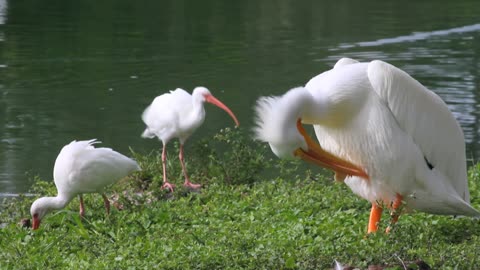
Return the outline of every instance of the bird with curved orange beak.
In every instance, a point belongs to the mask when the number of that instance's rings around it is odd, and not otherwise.
[[[173,191],[174,185],[169,182],[167,178],[166,167],[166,146],[169,141],[174,138],[178,138],[180,142],[179,158],[185,179],[184,186],[193,189],[201,188],[201,184],[192,184],[187,173],[184,161],[184,145],[186,141],[195,130],[202,125],[205,119],[204,103],[207,102],[216,106],[227,112],[235,122],[236,126],[240,126],[236,117],[230,109],[218,99],[214,97],[208,89],[204,87],[196,87],[193,91],[191,95],[183,89],[178,88],[174,90],[156,97],[151,104],[144,111],[142,115],[142,119],[147,126],[142,135],[143,138],[152,138],[156,137],[162,141],[163,147],[162,152],[163,184],[162,189],[166,189]]]
[[[108,215],[110,208],[110,204],[108,199],[104,193],[106,187],[115,183],[129,174],[140,169],[139,165],[133,160],[109,148],[99,147],[95,148],[94,145],[100,142],[95,139],[84,141],[73,141],[63,147],[56,159],[53,172],[55,185],[58,193],[56,197],[42,197],[36,200],[32,203],[30,211],[32,216],[32,230],[38,229],[43,218],[47,213],[64,208],[75,196],[78,196],[80,201],[80,216],[84,217],[84,206],[82,193],[101,193],[104,200],[105,207]]]

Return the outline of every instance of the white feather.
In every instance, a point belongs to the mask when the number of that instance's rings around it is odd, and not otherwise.
[[[117,181],[132,172],[140,169],[137,163],[133,160],[109,148],[94,148],[93,145],[101,142],[94,140],[84,141],[73,141],[69,144],[63,147],[56,160],[54,168],[54,180],[59,193],[68,193],[73,195],[84,193],[88,193],[101,192],[103,188]]]
[[[347,58],[341,58],[341,59],[337,61],[338,62],[334,65],[333,69],[343,66],[352,64],[359,63],[359,61],[353,59]]]
[[[409,208],[437,214],[454,214],[476,216],[480,213],[470,206],[467,184],[464,138],[460,127],[443,101],[436,95],[401,70],[381,61],[366,63],[341,65],[310,80],[306,87],[315,98],[328,96],[328,105],[337,117],[333,124],[326,125],[321,121],[314,122],[316,134],[321,146],[333,153],[356,164],[361,164],[370,176],[370,183],[358,177],[348,177],[345,181],[353,191],[371,202],[382,201],[388,204],[395,199],[396,194],[402,195]],[[425,158],[434,166],[433,170],[429,169]]]
[[[280,97],[262,97],[258,99],[255,109],[256,113],[256,125],[254,128],[255,138],[261,141],[268,142],[273,152],[278,156],[284,158],[292,158],[294,150],[300,147],[301,148],[307,149],[306,142],[296,129],[296,122],[302,113],[302,107],[294,105],[307,103],[311,96],[302,86],[291,90]]]
[[[434,164],[435,169],[446,176],[446,180],[453,186],[456,191],[465,201],[469,202],[469,193],[467,185],[465,146],[463,131],[443,100],[433,92],[429,90],[402,70],[382,61],[372,61],[368,67],[368,76],[373,88],[393,114],[398,124],[412,139],[430,163]]]
[[[203,96],[204,92],[196,94],[191,95],[183,89],[177,88],[176,90],[156,97],[151,104],[145,110],[142,115],[142,119],[147,126],[141,137],[152,138],[156,136],[165,144],[173,138],[178,138],[183,142],[202,124],[205,118],[205,112],[203,106]],[[202,87],[204,89],[209,93],[207,89]]]

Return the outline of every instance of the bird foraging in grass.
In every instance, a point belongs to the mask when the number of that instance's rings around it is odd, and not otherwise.
[[[256,138],[269,144],[273,152],[280,158],[297,157],[334,171],[336,180],[345,182],[353,192],[372,203],[367,233],[377,231],[384,205],[392,210],[392,224],[398,221],[400,205],[407,210],[416,210],[434,214],[474,216],[479,217],[480,213],[470,205],[466,168],[465,145],[463,133],[458,123],[442,99],[403,71],[385,62],[376,60],[368,63],[360,63],[352,59],[342,58],[333,68],[314,77],[304,86],[292,89],[280,96],[258,98],[256,108]],[[306,132],[302,124],[310,124],[314,126],[318,144]]]
[[[104,192],[104,188],[114,183],[131,173],[140,169],[137,163],[133,160],[109,148],[96,148],[92,145],[99,143],[96,139],[85,141],[73,141],[69,144],[63,147],[56,159],[54,167],[54,180],[58,193],[56,197],[43,197],[35,200],[31,206],[32,224],[32,229],[38,229],[43,218],[46,214],[52,211],[64,208],[74,197],[78,195],[80,200],[80,216],[84,216],[84,206],[82,193],[101,193],[104,200],[105,207],[108,215],[110,208],[110,204]]]
[[[174,185],[169,182],[167,178],[166,167],[166,146],[169,141],[174,138],[178,138],[180,142],[179,158],[185,179],[184,186],[193,189],[199,189],[201,185],[192,183],[189,178],[185,167],[184,158],[184,144],[194,131],[204,122],[205,116],[205,111],[203,105],[206,102],[213,104],[226,111],[233,119],[236,125],[239,125],[237,118],[229,108],[211,94],[207,88],[203,87],[196,87],[193,91],[191,95],[183,89],[178,88],[174,90],[156,97],[151,104],[144,111],[142,115],[142,120],[147,125],[142,135],[143,138],[152,138],[157,137],[163,143],[162,156],[163,182],[162,189],[166,189],[173,191]]]

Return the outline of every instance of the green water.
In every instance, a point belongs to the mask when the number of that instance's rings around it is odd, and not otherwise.
[[[129,145],[140,152],[160,147],[159,141],[139,138],[144,127],[140,114],[156,95],[180,87],[190,91],[197,85],[206,86],[236,113],[244,129],[252,126],[252,107],[258,95],[281,94],[294,86],[300,86],[317,74],[329,68],[341,57],[346,56],[366,61],[374,59],[385,60],[405,70],[444,98],[464,129],[467,142],[467,156],[479,160],[479,127],[480,51],[480,4],[478,0],[462,1],[293,1],[177,1],[128,1],[124,0],[86,1],[52,1],[0,0],[0,194],[24,192],[29,188],[33,174],[51,180],[53,163],[61,147],[72,140],[98,138],[107,146],[128,154]],[[224,126],[233,126],[227,113],[209,106],[205,123],[189,141],[210,136]]]

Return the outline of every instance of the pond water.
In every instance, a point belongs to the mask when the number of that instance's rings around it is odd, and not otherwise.
[[[252,127],[252,106],[258,96],[282,93],[295,86],[302,85],[312,77],[331,67],[341,57],[347,56],[365,61],[382,59],[404,69],[446,101],[464,130],[467,143],[467,158],[477,160],[479,155],[480,53],[480,5],[478,0],[452,1],[437,0],[415,1],[350,1],[346,0],[326,1],[217,1],[211,0],[131,1],[127,0],[81,1],[0,0],[0,193],[4,196],[28,191],[34,175],[51,180],[54,161],[61,147],[73,140],[97,138],[107,146],[128,154],[130,146],[139,152],[160,148],[160,142],[140,138],[144,125],[139,116],[155,96],[179,86],[190,91],[196,86],[206,86],[236,113],[243,129]],[[206,122],[192,137],[191,141],[212,135],[222,127],[233,125],[229,115],[208,105]]]

